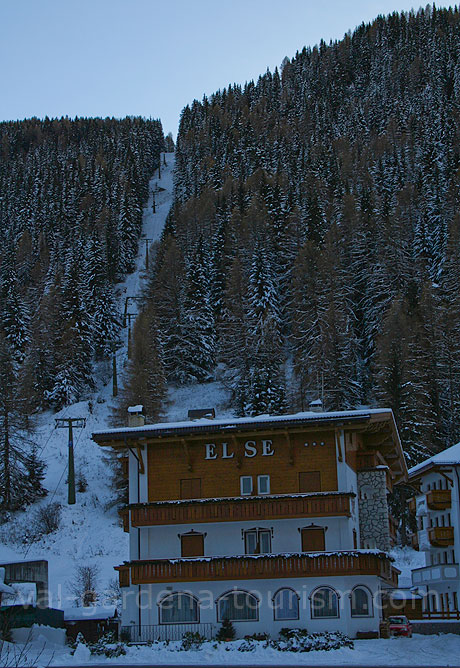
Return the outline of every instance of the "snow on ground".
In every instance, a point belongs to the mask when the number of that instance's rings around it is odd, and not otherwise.
[[[111,474],[102,450],[91,439],[92,432],[108,427],[112,403],[111,362],[98,364],[96,371],[97,391],[86,401],[82,401],[55,413],[48,411],[39,416],[35,438],[47,467],[45,485],[49,492],[48,496],[25,511],[12,514],[11,520],[0,527],[0,563],[28,559],[46,559],[49,563],[50,605],[55,608],[71,607],[73,600],[69,600],[68,581],[74,577],[77,566],[93,564],[100,568],[99,589],[102,593],[116,576],[113,567],[128,559],[128,534],[123,532],[116,509],[110,506],[113,496],[110,486]],[[143,213],[143,238],[159,240],[172,201],[174,154],[166,154],[167,167],[162,166],[160,180],[157,174],[150,181],[149,198]],[[75,466],[77,477],[80,470],[87,479],[87,491],[78,493],[75,506],[67,506],[67,473],[68,433],[66,429],[54,429],[56,417],[86,417],[86,428],[74,430]],[[52,501],[62,505],[60,529],[32,544],[23,543],[23,538],[31,532],[37,510]],[[124,307],[125,297],[139,294],[144,279],[145,255],[145,244],[141,241],[136,262],[136,271],[117,287],[120,297],[120,307]],[[127,334],[125,329],[123,345],[116,354],[120,379],[127,362]],[[164,189],[156,193],[156,214],[152,211],[153,192],[158,186]],[[135,303],[131,302],[128,310],[135,313]]]
[[[365,640],[355,641],[355,649],[344,648],[328,651],[314,651],[303,653],[281,652],[269,647],[265,648],[263,642],[254,643],[255,647],[254,651],[238,651],[238,647],[245,641],[236,641],[225,643],[206,642],[200,650],[178,651],[180,643],[174,641],[168,645],[161,643],[151,646],[128,646],[126,655],[110,659],[103,656],[89,656],[89,652],[85,646],[79,645],[76,656],[71,656],[69,648],[52,650],[46,649],[37,662],[38,666],[56,666],[77,665],[117,665],[130,664],[155,666],[178,665],[184,666],[189,665],[232,666],[244,665],[259,666],[270,665],[311,666],[315,665],[346,666],[456,666],[460,666],[460,636],[452,634],[434,636],[415,635],[411,638],[392,638],[388,640]],[[30,658],[34,652],[29,652]]]
[[[399,576],[399,586],[403,588],[412,586],[411,573],[412,569],[423,567],[425,566],[425,553],[417,551],[409,547],[396,547],[390,553],[395,561],[393,565],[402,572]]]

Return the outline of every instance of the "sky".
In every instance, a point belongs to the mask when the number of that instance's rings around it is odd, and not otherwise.
[[[186,105],[234,82],[242,84],[280,65],[285,56],[291,57],[305,46],[313,46],[321,40],[340,39],[349,30],[382,14],[419,7],[417,2],[400,0],[0,0],[0,61],[2,65],[0,92],[0,120],[13,120],[31,117],[115,116],[138,115],[161,119],[165,134],[171,131],[175,138],[181,110]]]

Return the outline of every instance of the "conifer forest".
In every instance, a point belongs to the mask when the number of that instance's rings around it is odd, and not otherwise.
[[[0,507],[14,509],[42,495],[43,469],[28,431],[34,431],[31,417],[37,410],[51,407],[57,409],[86,397],[94,387],[95,362],[109,357],[118,344],[122,321],[114,291],[116,282],[133,269],[141,231],[142,207],[147,195],[148,182],[165,147],[161,122],[138,118],[110,119],[34,120],[0,123],[0,325]]]
[[[176,147],[175,201],[164,234],[149,288],[155,304],[148,326],[159,328],[163,371],[167,381],[178,383],[204,382],[219,372],[231,388],[234,404],[240,415],[307,410],[310,402],[321,397],[325,410],[344,409],[367,405],[393,408],[409,463],[460,440],[460,294],[459,130],[460,112],[460,13],[456,10],[428,8],[412,14],[394,14],[360,27],[340,41],[303,50],[274,70],[243,86],[232,85],[187,106],[182,112]]]
[[[246,85],[230,85],[183,108],[177,139],[174,200],[160,243],[155,247],[140,312],[133,329],[132,356],[118,404],[143,403],[149,421],[161,419],[167,387],[220,380],[231,392],[233,409],[240,415],[307,411],[311,402],[321,398],[325,411],[379,405],[393,408],[409,464],[460,441],[460,11],[432,8],[380,17],[336,42],[306,48]],[[163,151],[172,149],[159,121],[130,117],[123,119],[36,119],[0,124],[0,507],[14,509],[43,495],[43,468],[33,443],[33,415],[42,409],[57,409],[87,397],[93,388],[96,363],[109,359],[119,344],[122,322],[117,284],[134,269],[149,183]]]

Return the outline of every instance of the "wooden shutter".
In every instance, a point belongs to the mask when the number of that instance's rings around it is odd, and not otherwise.
[[[325,551],[325,532],[323,528],[311,527],[313,528],[305,528],[301,530],[302,548],[302,552],[308,552]]]
[[[320,471],[312,471],[308,472],[299,472],[299,493],[316,492],[321,491],[321,475]]]
[[[204,534],[185,534],[181,536],[181,557],[187,557],[204,556]]]
[[[201,478],[195,478],[193,479],[182,479],[180,482],[180,497],[183,499],[188,499],[201,498]]]

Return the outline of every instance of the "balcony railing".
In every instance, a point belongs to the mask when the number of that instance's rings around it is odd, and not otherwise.
[[[351,516],[350,501],[353,494],[349,493],[342,494],[330,494],[306,495],[228,499],[211,499],[191,501],[179,501],[175,503],[155,503],[130,507],[132,527],[208,522],[268,520],[273,519],[304,517],[343,516]]]
[[[415,586],[425,585],[438,582],[450,581],[454,580],[455,582],[459,577],[459,565],[455,563],[450,564],[442,564],[423,567],[412,570],[412,584]]]
[[[439,547],[444,547],[454,545],[454,530],[452,526],[446,527],[432,527],[428,529],[428,537],[431,545]]]
[[[428,508],[432,510],[443,510],[451,507],[451,489],[447,490],[432,490],[428,492],[426,496]]]
[[[312,554],[304,553],[248,556],[216,557],[187,559],[134,561],[117,568],[120,575],[120,586],[129,586],[129,582],[134,585],[156,583],[232,580],[292,578],[297,577],[326,577],[354,575],[376,575],[397,587],[398,571],[392,567],[389,558],[383,553],[351,551],[353,552],[316,553]]]

